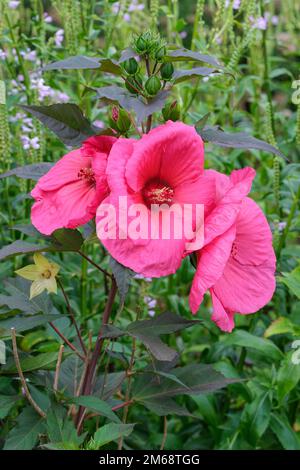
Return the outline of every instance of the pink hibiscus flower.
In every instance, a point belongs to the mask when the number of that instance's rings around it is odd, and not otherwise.
[[[42,176],[30,194],[35,200],[31,212],[31,222],[41,233],[49,235],[58,228],[74,228],[86,223],[94,217],[99,204],[108,195],[108,190],[105,172],[107,163],[107,158],[112,146],[117,139],[113,137],[101,136],[97,136],[87,139],[81,148],[70,152],[57,162],[48,173]]]
[[[161,220],[154,221],[150,217],[150,209],[153,204],[164,205],[164,215],[171,215],[172,208],[177,205],[178,213],[173,216],[176,218],[184,204],[204,204],[206,209],[212,203],[215,197],[215,186],[214,179],[210,174],[204,175],[203,169],[204,157],[204,148],[202,140],[193,127],[177,122],[170,121],[154,129],[137,141],[129,139],[119,139],[109,155],[107,169],[107,179],[111,193],[98,208],[96,218],[98,236],[111,255],[120,263],[147,277],[158,277],[174,273],[179,267],[186,250],[186,242],[192,234],[187,234],[181,229],[182,236],[177,239],[174,233],[178,228],[182,228],[183,219],[178,218],[173,226],[174,230],[166,240],[161,233]],[[129,232],[124,233],[119,221],[123,210],[129,226],[135,215],[131,214],[131,208],[138,204],[143,215],[140,229],[146,231],[145,237],[132,237]],[[107,205],[113,205],[117,214],[116,221],[116,237],[105,237],[102,231]],[[128,211],[120,207],[120,199],[123,195],[126,199]],[[194,213],[192,223],[193,231],[201,220]],[[152,236],[153,231],[157,234],[157,238]]]
[[[190,306],[193,313],[197,311],[202,301],[205,292],[209,289],[213,303],[213,311],[212,320],[223,330],[229,332],[234,328],[234,313],[246,314],[254,313],[271,300],[275,287],[275,276],[276,260],[272,244],[272,235],[267,220],[258,205],[252,200],[246,196],[250,189],[251,181],[254,175],[254,170],[246,169],[233,172],[230,178],[215,172],[217,187],[221,191],[220,200],[205,222],[205,232],[206,236],[204,248],[197,252],[198,263],[190,294]],[[228,215],[225,232],[218,230],[219,225],[215,214],[220,211]],[[235,198],[234,203],[230,203],[231,198]],[[224,204],[229,206],[224,212]]]

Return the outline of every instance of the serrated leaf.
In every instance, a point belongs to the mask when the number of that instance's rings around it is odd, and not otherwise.
[[[176,70],[173,75],[172,78],[173,79],[175,84],[177,84],[190,79],[201,76],[208,76],[215,72],[216,72],[216,70],[211,68],[205,67],[198,67],[193,69],[185,70]]]
[[[23,105],[22,108],[30,113],[38,119],[61,139],[66,145],[77,146],[89,137],[95,134],[95,131],[88,120],[77,105],[70,103],[63,103],[59,104],[54,104],[49,106]]]
[[[0,260],[14,256],[16,256],[22,254],[33,253],[45,251],[48,249],[48,245],[44,245],[44,246],[26,242],[26,241],[21,240],[17,240],[11,243],[12,244],[7,245],[0,249]]]
[[[286,159],[282,152],[273,146],[263,141],[253,137],[244,132],[230,133],[225,132],[219,128],[215,127],[206,126],[202,129],[195,128],[205,142],[210,142],[223,147],[241,148],[248,149],[256,149],[272,153]]]
[[[118,86],[111,85],[113,86],[108,86],[97,89],[97,94],[99,98],[105,99],[110,101],[119,103],[123,108],[129,112],[135,112],[137,119],[138,125],[150,115],[162,109],[169,94],[168,90],[163,90],[158,93],[154,98],[147,103],[145,103],[141,97],[134,96],[127,90]]]
[[[53,304],[50,296],[44,293],[30,300],[29,298],[30,294],[30,288],[31,282],[19,277],[14,278],[9,278],[4,281],[4,285],[8,295],[0,295],[0,305],[7,305],[10,309],[15,310],[20,310],[25,313],[32,314],[43,312],[45,314],[52,314],[54,310]],[[31,321],[28,317],[26,321]]]
[[[114,258],[110,257],[109,264],[114,276],[115,277],[121,302],[122,303],[124,302],[129,289],[131,280],[134,274],[134,272],[128,268],[124,266],[115,260]]]
[[[17,421],[17,425],[13,427],[9,433],[4,445],[4,450],[30,450],[34,448],[37,442],[39,434],[43,433],[45,429],[44,426],[44,422],[43,418],[36,413],[31,407],[25,407],[18,417]]]
[[[214,66],[216,66],[220,68],[221,66],[219,62],[215,57],[205,54],[203,54],[183,48],[182,49],[178,49],[169,51],[167,55],[166,60],[171,61],[185,61],[204,62]]]
[[[171,361],[175,359],[177,355],[176,351],[170,348],[162,342],[159,335],[175,332],[193,325],[199,322],[194,320],[187,320],[172,313],[166,312],[149,320],[137,321],[130,324],[127,328],[127,332],[131,335],[137,338],[147,346],[155,358],[159,361]]]
[[[44,163],[36,163],[19,167],[14,168],[4,173],[0,173],[0,179],[11,176],[17,176],[23,179],[39,180],[46,173],[53,167],[53,163],[42,162]]]
[[[110,423],[104,426],[103,426],[96,431],[93,438],[98,448],[102,447],[110,442],[118,440],[121,437],[126,437],[130,435],[135,425],[133,424],[118,424]]]
[[[46,65],[42,70],[45,71],[51,70],[68,69],[72,70],[77,69],[96,69],[100,67],[100,59],[80,55],[78,56],[72,56],[64,60],[58,61],[53,62]]]
[[[74,404],[87,408],[104,416],[110,420],[115,423],[120,423],[120,420],[116,414],[112,411],[110,406],[106,402],[95,396],[81,396],[70,399],[70,401]]]

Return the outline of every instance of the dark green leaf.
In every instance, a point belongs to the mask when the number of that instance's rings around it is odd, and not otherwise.
[[[173,75],[172,78],[173,79],[175,84],[197,77],[202,76],[208,76],[216,71],[215,69],[204,67],[198,67],[193,69],[185,70],[176,70]]]
[[[35,370],[46,370],[55,368],[57,361],[58,352],[48,352],[46,353],[42,353],[35,356],[30,356],[20,359],[21,367],[23,372],[27,372]],[[9,374],[13,374],[17,372],[16,366],[15,366],[14,362],[8,362],[5,366],[1,368],[1,373]],[[69,354],[65,353],[65,356]]]
[[[145,407],[159,416],[165,416],[171,414],[171,415],[186,416],[193,416],[185,407],[177,404],[176,401],[169,397],[161,397],[157,398],[149,399],[139,401],[145,406]]]
[[[186,49],[182,48],[183,49],[179,49],[173,50],[168,52],[167,59],[168,60],[173,62],[174,61],[185,61],[204,62],[214,66],[216,66],[220,68],[221,66],[217,59],[209,55],[203,54]]]
[[[84,240],[81,234],[78,230],[62,228],[57,230],[53,232],[51,236],[52,240],[52,245],[53,249],[60,251],[79,251],[84,241]]]
[[[57,315],[46,314],[46,315],[16,316],[0,321],[0,328],[5,328],[8,330],[11,328],[15,328],[17,333],[23,332],[34,328],[38,326],[43,325],[50,322],[53,322],[58,319]],[[63,318],[60,315],[59,318]]]
[[[21,167],[17,167],[6,172],[0,174],[0,179],[10,176],[17,176],[23,179],[39,180],[40,178],[50,170],[53,165],[52,163],[48,163],[44,162],[42,163],[38,163],[27,165]]]
[[[196,129],[197,127],[198,132],[204,127],[211,113],[207,113],[199,119],[195,125]]]
[[[68,449],[72,450],[79,449],[79,445],[84,441],[85,435],[78,436],[76,429],[72,420],[68,418],[66,410],[60,405],[56,403],[52,403],[51,407],[47,414],[47,433],[49,438],[51,442],[59,448]]]
[[[285,159],[286,158],[278,149],[271,145],[263,141],[253,137],[244,132],[230,133],[225,132],[217,127],[212,127],[208,126],[201,129],[195,128],[205,142],[211,142],[220,146],[225,147],[239,148],[250,149],[256,149],[272,153],[277,155]]]
[[[69,103],[65,103],[63,104],[55,104],[48,106],[37,106],[33,105],[29,106],[23,104],[22,108],[29,112],[38,119],[58,136],[66,145],[77,146],[89,137],[95,134],[95,132],[90,123],[77,105]]]
[[[97,447],[99,448],[109,443],[110,442],[118,440],[121,437],[125,437],[131,434],[134,428],[134,424],[118,424],[110,423],[98,429],[94,435],[94,440]]]
[[[130,324],[127,328],[127,332],[141,341],[146,345],[154,356],[159,361],[173,361],[177,355],[177,353],[162,342],[159,335],[175,332],[193,325],[199,321],[187,320],[172,313],[166,312],[149,320],[137,321]]]
[[[300,299],[300,267],[297,267],[289,273],[283,273],[283,275],[278,277],[278,281],[286,285],[291,292],[299,299]]]
[[[81,396],[70,399],[73,404],[82,406],[100,414],[100,415],[104,416],[110,420],[115,423],[120,423],[120,420],[116,414],[112,411],[110,406],[106,402],[95,396]]]
[[[242,416],[241,421],[242,425],[245,435],[249,441],[254,447],[256,444],[258,439],[261,438],[264,433],[269,425],[270,419],[271,406],[272,404],[269,391],[259,395],[250,403],[245,406]]]
[[[13,395],[0,395],[0,419],[2,419],[6,417],[11,409],[18,399],[18,397]]]
[[[100,59],[83,56],[79,55],[80,56],[72,56],[64,60],[58,61],[51,63],[47,64],[42,70],[46,71],[50,70],[69,69],[73,70],[76,69],[96,69],[100,67]]]
[[[140,123],[150,115],[156,112],[161,110],[169,94],[169,92],[165,90],[161,91],[151,100],[146,104],[141,97],[137,97],[130,94],[126,89],[116,86],[108,86],[106,87],[98,88],[97,93],[99,98],[103,98],[111,101],[119,103],[123,108],[130,112],[134,111],[136,115],[138,123]]]
[[[10,278],[4,281],[5,288],[9,295],[0,295],[0,305],[6,305],[12,310],[16,309],[21,311],[25,313],[32,314],[43,312],[43,314],[50,314],[54,313],[51,297],[44,292],[38,296],[30,300],[29,298],[29,294],[31,282],[19,277],[14,278]],[[26,321],[30,322],[29,317]]]
[[[40,252],[47,250],[48,247],[31,243],[21,240],[17,240],[8,245],[7,245],[0,249],[0,260],[10,257],[22,254]]]
[[[131,278],[133,277],[134,273],[133,271],[119,263],[114,258],[110,257],[110,259],[109,264],[117,283],[120,299],[122,303],[124,302],[130,286]]]
[[[293,364],[292,358],[293,352],[291,351],[285,358],[282,362],[278,371],[277,380],[277,387],[278,397],[280,402],[286,397],[289,392],[295,388],[300,380],[300,369],[299,364]]]
[[[4,450],[29,450],[33,449],[37,442],[39,434],[43,433],[45,429],[43,419],[30,407],[26,407],[20,414],[17,421],[17,425],[12,428],[4,445]]]

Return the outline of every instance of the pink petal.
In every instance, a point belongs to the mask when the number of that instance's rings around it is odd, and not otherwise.
[[[221,302],[216,294],[215,295],[214,289],[211,289],[210,291],[212,299],[213,305],[213,312],[212,319],[217,325],[220,329],[226,332],[230,332],[233,330],[234,326],[234,314],[231,310],[225,309]]]

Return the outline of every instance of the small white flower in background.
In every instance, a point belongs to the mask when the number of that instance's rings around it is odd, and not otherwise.
[[[101,129],[105,127],[105,125],[103,121],[99,120],[95,120],[93,123],[96,127],[101,128]]]
[[[179,34],[179,36],[183,39],[185,39],[187,36],[187,32],[185,31],[181,31]]]
[[[53,18],[46,12],[44,12],[44,21],[47,23],[51,23],[53,20]]]
[[[144,303],[145,303],[148,310],[148,312],[149,316],[153,317],[155,314],[155,308],[157,304],[157,300],[149,296],[145,296],[144,299]]]
[[[265,17],[261,17],[255,18],[251,16],[249,17],[250,21],[252,24],[252,26],[254,29],[265,30],[267,29],[268,19],[267,15],[263,16]]]
[[[34,62],[36,61],[37,57],[36,51],[34,50],[27,49],[27,51],[21,51],[21,55],[25,58],[24,59],[29,61]]]
[[[7,52],[3,50],[0,50],[0,58],[1,60],[5,60],[7,57]]]
[[[52,96],[58,102],[65,103],[69,101],[70,99],[70,98],[66,93],[55,90],[52,90],[53,93]]]
[[[285,229],[286,225],[286,222],[279,222],[278,224],[278,228],[279,232],[281,232]]]
[[[241,0],[234,0],[233,4],[233,8],[234,10],[238,10],[240,6],[241,2]]]
[[[33,281],[30,288],[30,299],[31,299],[42,293],[46,289],[49,293],[57,293],[57,286],[56,277],[59,271],[60,267],[56,263],[48,261],[46,257],[39,253],[35,253],[33,257],[34,259],[34,264],[29,265],[15,271],[18,275],[26,279]]]
[[[13,0],[8,2],[8,7],[12,9],[16,9],[19,5],[20,3],[21,2],[17,0]]]
[[[273,25],[278,25],[279,21],[279,20],[278,16],[274,15],[273,17],[272,15],[271,22]]]
[[[30,138],[28,135],[24,134],[25,135],[21,135],[21,141],[24,149],[27,150],[31,148],[36,150],[40,148],[39,139],[40,138],[36,137]]]
[[[151,282],[152,280],[153,279],[149,277],[145,277],[141,274],[135,274],[134,277],[136,279],[140,279],[145,281],[146,282]]]
[[[58,47],[61,47],[64,39],[64,30],[62,29],[60,29],[56,31],[54,38],[55,45]]]

